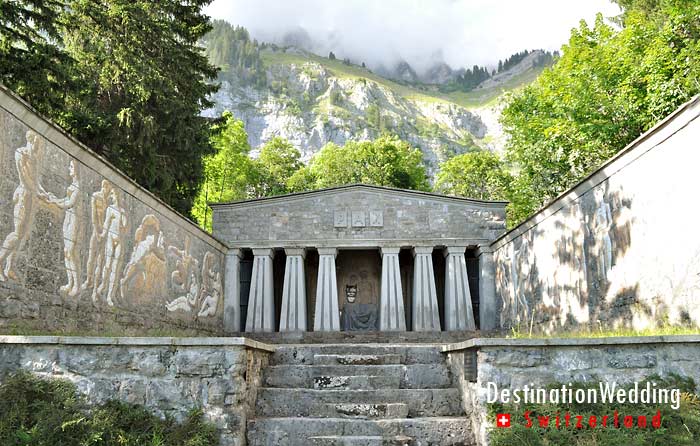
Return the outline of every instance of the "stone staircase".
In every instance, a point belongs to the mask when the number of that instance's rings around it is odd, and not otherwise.
[[[248,446],[409,446],[465,446],[475,444],[468,418],[464,414],[458,389],[454,386],[449,368],[437,345],[405,344],[297,344],[278,346],[263,374],[262,388],[258,390],[255,417],[247,422]]]

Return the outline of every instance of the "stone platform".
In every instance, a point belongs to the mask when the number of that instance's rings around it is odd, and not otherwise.
[[[277,345],[263,371],[261,386],[258,390],[254,417],[247,423],[247,438],[249,446],[341,445],[364,446],[395,445],[425,446],[429,445],[462,446],[476,444],[470,423],[461,406],[461,396],[441,348],[442,343],[372,343],[370,335],[364,334],[363,344],[346,342],[317,344],[307,343]]]
[[[332,332],[289,332],[285,333],[277,332],[255,333],[234,333],[233,336],[239,336],[265,343],[278,345],[283,344],[366,344],[370,343],[383,344],[451,344],[475,338],[486,337],[495,333],[479,331],[454,331],[432,332],[415,332],[409,331],[397,332],[336,331]]]

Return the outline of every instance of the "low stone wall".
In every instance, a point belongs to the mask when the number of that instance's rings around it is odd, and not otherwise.
[[[700,186],[698,141],[700,137],[700,97],[697,97],[634,142],[600,169],[539,212],[495,242],[496,288],[500,303],[500,328],[517,327],[526,333],[530,328],[550,334],[569,329],[625,326],[640,329],[662,323],[700,325],[700,238],[696,236],[698,216],[696,198]]]
[[[696,391],[700,393],[700,336],[670,336],[563,339],[497,339],[479,338],[445,346],[443,350],[447,355],[457,385],[461,388],[463,406],[477,432],[475,434],[480,446],[488,446],[488,430],[494,426],[494,420],[487,418],[487,382],[495,383],[499,389],[513,389],[528,386],[545,387],[551,383],[593,382],[613,382],[624,384],[641,381],[653,375],[667,377],[671,374],[693,379],[696,385]]]
[[[112,398],[144,406],[160,416],[169,415],[181,420],[192,408],[201,407],[206,419],[216,425],[220,432],[222,446],[245,446],[246,421],[254,410],[256,393],[261,381],[261,369],[266,365],[271,347],[245,338],[101,338],[0,336],[0,377],[21,370],[41,376],[70,380],[92,402],[98,403]]]
[[[166,331],[219,334],[223,325],[223,285],[226,247],[135,183],[100,157],[39,115],[19,98],[0,86],[0,333],[12,330],[52,333],[60,332],[138,334]]]

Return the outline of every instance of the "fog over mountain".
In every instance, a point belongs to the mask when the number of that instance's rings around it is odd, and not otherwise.
[[[391,66],[405,60],[419,73],[423,73],[439,62],[444,62],[454,68],[469,67],[475,65],[494,66],[499,60],[524,49],[542,48],[548,50],[556,50],[567,40],[571,28],[578,26],[579,20],[584,19],[591,23],[598,11],[608,18],[619,14],[619,8],[608,0],[456,0],[346,0],[340,1],[318,0],[215,0],[206,11],[213,17],[247,27],[254,38],[262,41],[299,46],[324,56],[333,51],[338,58],[348,58],[357,63],[366,62],[369,67]]]

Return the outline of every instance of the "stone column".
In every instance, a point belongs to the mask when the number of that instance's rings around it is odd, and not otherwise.
[[[314,331],[340,331],[340,324],[335,259],[337,252],[337,248],[318,248],[319,259],[314,321]]]
[[[495,330],[497,327],[497,308],[495,278],[495,267],[493,251],[490,246],[480,246],[478,251],[479,265],[479,290],[480,330]]]
[[[275,252],[269,248],[263,249],[253,249],[254,259],[253,263],[247,316],[245,332],[273,332],[275,329],[275,317],[272,260]]]
[[[307,331],[306,298],[305,269],[304,265],[305,251],[302,247],[293,249],[285,249],[286,257],[285,273],[284,277],[282,301],[280,327],[279,332],[298,331]]]
[[[441,330],[432,256],[433,247],[414,247],[413,251],[414,259],[413,282],[413,312],[412,310],[413,331],[439,331]]]
[[[476,329],[472,306],[466,266],[465,256],[466,246],[460,246],[458,247],[448,247],[445,251],[446,260],[445,271],[445,297],[444,301],[445,309],[445,329],[448,331],[464,331]]]
[[[406,331],[406,327],[404,306],[399,261],[399,254],[400,248],[381,248],[382,260],[382,273],[381,284],[380,307],[379,314],[380,320],[379,327],[380,331]]]
[[[230,249],[227,253],[225,258],[224,297],[224,311],[223,318],[224,330],[229,333],[237,332],[241,331],[240,322],[241,324],[240,287],[240,261],[242,257],[242,253],[240,249]]]

